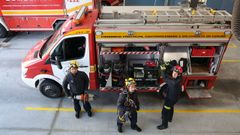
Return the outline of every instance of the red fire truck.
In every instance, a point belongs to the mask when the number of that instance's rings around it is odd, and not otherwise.
[[[102,91],[120,91],[124,85],[124,78],[131,77],[136,80],[138,92],[153,92],[158,90],[162,81],[159,68],[162,63],[170,62],[170,65],[179,64],[183,69],[183,88],[190,98],[210,98],[209,90],[213,88],[215,83],[220,65],[232,34],[231,29],[231,24],[232,16],[227,12],[223,10],[215,10],[202,6],[195,9],[189,10],[189,7],[173,6],[166,7],[136,6],[123,6],[111,7],[103,6],[100,13],[95,9],[88,10],[86,7],[82,7],[77,14],[73,15],[64,23],[62,27],[49,37],[41,41],[31,49],[22,63],[22,79],[28,85],[35,88],[39,88],[42,94],[48,97],[53,98],[61,96],[62,92],[61,84],[64,77],[68,71],[70,62],[75,59],[79,64],[79,70],[86,72],[90,79],[90,89]]]
[[[8,31],[47,31],[57,29],[61,26],[63,22],[67,19],[69,15],[72,15],[75,11],[79,10],[81,6],[87,6],[90,8],[92,8],[94,4],[93,0],[1,0],[0,3],[0,37],[4,37],[6,36]],[[120,0],[104,0],[102,1],[104,5],[113,5],[120,4],[118,3],[122,1]]]

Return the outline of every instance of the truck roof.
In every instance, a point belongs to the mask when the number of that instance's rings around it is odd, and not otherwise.
[[[70,17],[64,24],[62,30],[62,32],[65,36],[70,35],[90,33],[91,33],[93,29],[94,31],[94,24],[98,16],[98,11],[95,9],[87,11],[87,14],[86,12],[83,19],[81,19],[81,23],[80,21],[78,25],[76,22],[77,20],[73,19],[76,17],[76,14]]]
[[[160,42],[209,42],[213,43],[218,42],[228,42],[232,34],[231,31],[231,24],[232,16],[227,11],[223,10],[213,10],[209,8],[205,7],[201,7],[194,11],[188,9],[190,8],[178,6],[165,6],[161,7],[141,6],[120,6],[116,7],[102,7],[100,15],[96,9],[87,11],[84,17],[78,25],[76,23],[74,19],[77,15],[71,16],[65,23],[62,32],[64,35],[85,34],[91,33],[92,31],[96,33],[95,34],[96,42],[106,43],[139,42],[149,42],[153,43]]]

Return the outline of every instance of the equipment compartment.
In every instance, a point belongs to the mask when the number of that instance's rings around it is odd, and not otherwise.
[[[193,57],[195,58],[191,58],[191,69],[192,73],[209,73],[210,71],[210,64],[212,60],[212,58],[204,58],[206,57],[202,58],[197,58]]]
[[[128,75],[134,78],[137,84],[137,86],[142,87],[148,87],[146,86],[153,87],[157,87],[159,84],[158,77],[159,79],[159,70],[158,65],[159,65],[157,60],[139,59],[129,59],[128,68],[129,66]]]
[[[198,46],[195,46],[189,47],[190,51],[190,70],[190,74],[212,74],[212,75],[216,74],[217,70],[218,70],[221,58],[220,56],[223,54],[224,50],[224,45],[220,44],[198,44]],[[216,45],[214,46],[203,46],[205,45]]]
[[[189,47],[185,46],[169,46],[165,48],[163,57],[163,61],[165,62],[176,61],[174,62],[183,68],[183,74],[188,74],[190,72],[190,68],[189,66],[190,62]],[[169,44],[172,45],[174,44]]]
[[[114,46],[114,47],[109,46],[107,47],[101,47],[99,54],[100,54],[99,59],[99,67],[100,81],[101,87],[124,87],[124,82],[126,78],[131,77],[135,79],[138,88],[154,87],[158,87],[159,85],[159,77],[160,79],[159,72],[159,53],[158,48],[157,46],[143,47],[142,46],[138,47],[118,47]]]
[[[183,85],[186,87],[186,92],[188,96],[190,99],[205,98],[211,98],[211,94],[209,93],[209,89],[212,89],[214,84],[216,80],[216,76],[187,76]]]

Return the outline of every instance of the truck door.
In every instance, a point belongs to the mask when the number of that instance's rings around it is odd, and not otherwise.
[[[56,47],[53,51],[50,57],[51,63],[52,68],[54,76],[58,78],[62,82],[66,74],[68,73],[69,65],[72,60],[76,60],[78,62],[80,71],[84,71],[89,77],[90,68],[89,53],[89,41],[88,34],[82,34],[84,35],[80,35],[68,37],[64,38]],[[59,61],[62,67],[61,69],[59,68],[57,62],[55,61]]]

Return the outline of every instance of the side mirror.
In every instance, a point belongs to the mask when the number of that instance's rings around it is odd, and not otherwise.
[[[62,65],[60,59],[59,61],[59,57],[55,56],[55,62],[58,68],[61,69],[62,69]]]

